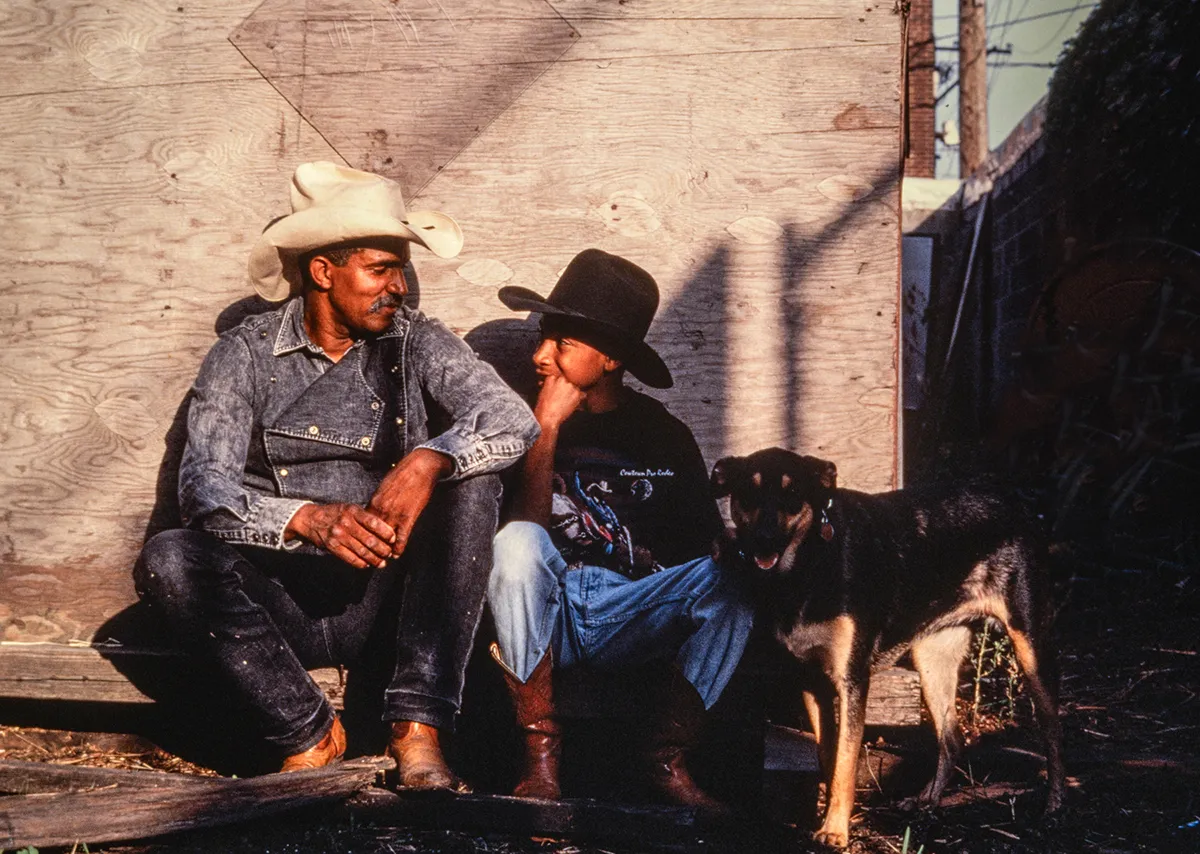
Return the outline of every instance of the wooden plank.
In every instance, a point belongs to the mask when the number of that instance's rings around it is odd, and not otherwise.
[[[305,807],[342,800],[373,783],[387,760],[369,758],[288,774],[274,774],[250,779],[198,778],[195,784],[159,787],[128,787],[67,793],[35,794],[0,798],[0,846],[5,848],[44,847],[147,838],[164,834],[236,823]]]
[[[357,75],[369,75],[386,71],[425,71],[464,66],[472,68],[545,63],[562,55],[578,37],[574,29],[543,0],[510,0],[501,11],[492,0],[466,0],[443,7],[387,2],[300,4],[288,0],[267,0],[229,38],[264,76],[275,82],[286,78]],[[376,106],[386,111],[401,106],[384,102]],[[429,92],[421,91],[421,100],[428,99]]]
[[[254,9],[259,0],[175,0],[125,0],[121,3],[97,4],[88,0],[6,0],[0,36],[0,97],[141,86],[163,86],[199,81],[252,80],[258,75],[226,39],[232,29]]]
[[[566,837],[590,840],[600,843],[635,845],[641,850],[672,848],[695,841],[704,828],[694,808],[627,805],[580,799],[545,801],[507,796],[474,794],[438,799],[404,797],[378,788],[363,789],[344,805],[350,814],[381,826],[420,827],[541,837]]]
[[[130,574],[154,505],[164,443],[200,360],[215,338],[214,323],[221,310],[250,293],[244,274],[249,241],[286,202],[288,174],[296,160],[337,157],[320,137],[299,134],[298,117],[264,80],[257,79],[239,83],[9,98],[0,206],[7,212],[0,248],[16,264],[0,293],[0,330],[6,341],[0,368],[0,489],[6,497],[0,520],[0,639],[37,641],[84,640],[134,599]]]
[[[176,685],[181,675],[190,672],[187,655],[174,650],[109,646],[87,646],[50,643],[0,643],[0,698],[60,700],[141,704],[154,702],[154,698],[139,687]],[[309,673],[337,708],[341,708],[345,690],[338,668],[319,668]]]
[[[110,787],[133,788],[152,788],[191,787],[213,778],[196,775],[148,771],[137,771],[35,762],[0,760],[0,792],[15,795],[42,793],[70,793]]]
[[[894,667],[873,674],[870,684],[866,714],[867,726],[894,727],[916,726],[921,724],[923,704],[920,688],[920,678],[914,670]]]
[[[899,220],[893,130],[866,122],[862,130],[837,131],[837,118],[863,99],[876,107],[897,92],[891,56],[866,50],[849,69],[819,58],[811,71],[787,55],[649,59],[612,62],[602,69],[560,61],[427,187],[422,198],[432,206],[461,211],[469,237],[458,276],[448,278],[437,267],[422,280],[424,298],[454,327],[466,331],[484,317],[509,318],[494,296],[497,280],[546,291],[579,245],[594,245],[635,258],[657,276],[664,299],[650,339],[676,371],[676,388],[660,396],[692,426],[708,459],[772,444],[797,446],[837,461],[845,482],[871,491],[894,484],[896,281]],[[718,111],[704,94],[752,90],[754,99],[723,98]],[[473,288],[464,288],[478,270],[492,271]],[[520,218],[508,216],[512,199],[522,199]]]
[[[646,678],[655,678],[656,674],[650,667],[634,671],[604,674],[577,670],[556,674],[555,691],[560,713],[573,718],[609,718],[634,720],[645,716],[654,697],[645,693],[643,683]],[[874,674],[871,679],[865,720],[869,726],[911,726],[920,724],[922,704],[919,677],[913,670],[893,667]],[[761,679],[775,679],[776,673],[752,671]]]
[[[463,332],[510,315],[494,297],[500,283],[547,289],[574,252],[593,244],[642,262],[662,283],[663,303],[651,340],[675,368],[678,385],[663,398],[694,427],[708,460],[770,444],[788,444],[838,461],[843,483],[870,490],[894,484],[898,227],[899,22],[887,3],[832,0],[637,0],[629,3],[523,0],[438,5],[424,0],[270,0],[255,12],[256,0],[137,0],[102,8],[81,0],[18,0],[8,6],[0,43],[0,94],[7,106],[0,200],[7,217],[0,248],[14,262],[0,294],[0,330],[7,343],[0,376],[0,639],[59,641],[92,639],[134,599],[128,574],[156,503],[170,504],[170,453],[164,442],[220,313],[245,294],[245,252],[264,222],[286,210],[287,178],[297,161],[324,157],[379,170],[411,162],[438,173],[413,206],[443,208],[463,221],[468,247],[459,260],[418,259],[423,307]],[[233,31],[243,51],[278,81],[276,91],[228,42]],[[278,92],[301,105],[303,119]]]
[[[730,20],[753,18],[781,21],[835,20],[856,21],[861,18],[878,17],[897,28],[898,36],[899,18],[894,13],[892,0],[864,0],[860,3],[824,0],[735,0],[655,0],[651,2],[610,3],[593,0],[555,0],[554,6],[567,20],[586,19],[707,19]]]

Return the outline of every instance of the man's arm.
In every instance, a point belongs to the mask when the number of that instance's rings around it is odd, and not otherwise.
[[[491,366],[477,358],[469,346],[439,321],[425,318],[413,322],[408,355],[413,378],[450,419],[450,427],[419,446],[446,455],[453,467],[444,479],[458,480],[472,475],[495,472],[508,467],[526,452],[538,436],[538,426],[528,405],[499,377]]]
[[[414,378],[452,420],[449,429],[408,453],[384,478],[367,507],[396,531],[390,554],[397,556],[403,552],[415,523],[427,505],[438,482],[496,471],[508,466],[528,450],[538,435],[538,425],[528,407],[499,377],[491,366],[479,360],[467,345],[438,321],[424,319],[414,322],[409,353]]]

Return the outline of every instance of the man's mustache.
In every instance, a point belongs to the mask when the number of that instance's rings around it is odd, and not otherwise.
[[[383,294],[372,303],[368,310],[369,313],[378,313],[386,309],[397,308],[401,307],[403,301],[402,297],[391,294]]]

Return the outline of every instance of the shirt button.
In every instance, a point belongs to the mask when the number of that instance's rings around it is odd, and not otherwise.
[[[279,473],[281,477],[287,477],[288,475],[288,469],[284,468],[280,469]]]
[[[399,417],[395,418],[395,423],[398,425],[402,425],[404,422],[403,418]]]
[[[380,407],[380,403],[377,401],[373,401],[371,404],[371,409],[374,410],[378,410]]]
[[[360,440],[360,444],[365,447],[370,447],[371,441],[370,437],[364,437]]]
[[[270,382],[274,383],[277,382],[277,378],[273,376],[271,377],[270,378]]]
[[[319,426],[313,425],[308,428],[308,432],[313,435],[319,434]]]

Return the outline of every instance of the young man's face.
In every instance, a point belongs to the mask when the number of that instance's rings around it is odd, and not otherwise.
[[[605,376],[618,368],[620,364],[589,344],[560,330],[551,327],[542,329],[543,339],[532,356],[541,387],[547,377],[558,376],[586,392],[595,387]]]
[[[314,257],[310,271],[313,279],[321,287],[327,283],[328,296],[337,321],[354,333],[378,334],[388,329],[408,290],[403,271],[409,259],[407,244],[390,248],[362,248],[353,252],[344,265],[339,266],[323,256]]]

